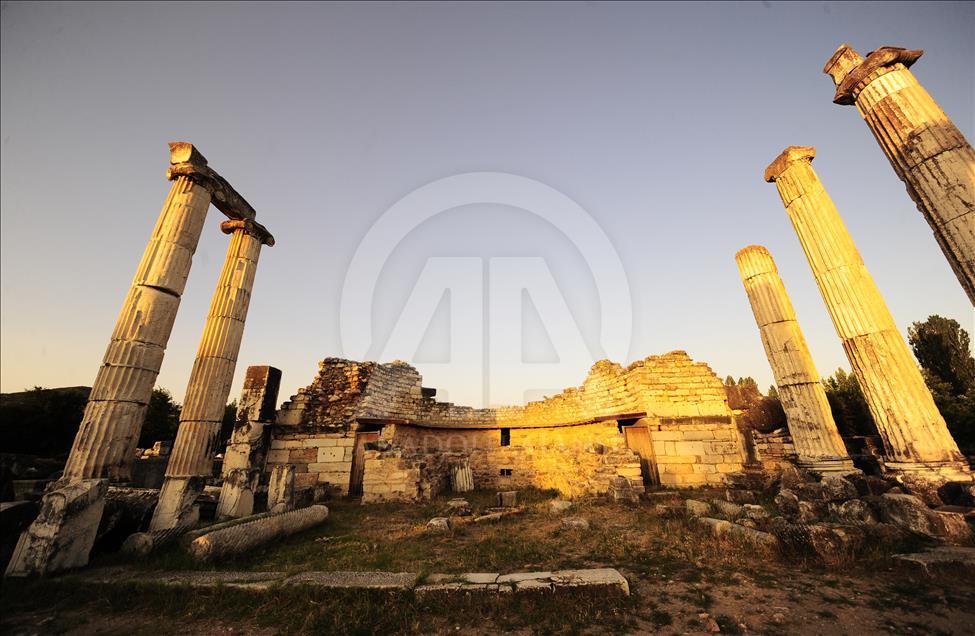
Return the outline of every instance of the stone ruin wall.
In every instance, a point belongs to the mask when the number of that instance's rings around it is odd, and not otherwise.
[[[786,428],[780,428],[767,433],[762,433],[758,431],[751,431],[756,458],[762,465],[763,470],[770,472],[780,470],[787,465],[795,465],[798,461],[798,455],[791,436]]]
[[[582,386],[570,388],[554,396],[522,406],[478,409],[441,402],[424,395],[421,376],[414,367],[402,362],[382,364],[326,358],[314,382],[281,407],[272,437],[267,470],[278,464],[295,464],[297,488],[326,484],[338,494],[347,494],[356,430],[366,426],[381,427],[388,450],[367,452],[363,500],[412,499],[432,496],[447,486],[442,482],[449,463],[469,459],[478,488],[533,487],[558,489],[568,495],[608,492],[619,479],[640,481],[638,456],[627,448],[615,418],[637,419],[650,430],[658,481],[665,486],[692,486],[724,483],[727,475],[741,470],[742,454],[739,436],[722,383],[706,364],[692,361],[684,351],[676,351],[640,360],[626,367],[605,360],[595,363]],[[510,428],[510,446],[500,446],[500,428]],[[501,469],[510,469],[511,476],[501,476]]]
[[[449,465],[468,462],[478,488],[507,490],[531,487],[559,490],[565,497],[610,493],[621,477],[628,487],[643,490],[639,455],[627,448],[614,420],[592,424],[572,426],[510,429],[510,445],[501,446],[501,432],[497,429],[481,430],[465,429],[443,430],[404,425],[385,428],[382,437],[390,442],[394,450],[367,454],[364,500],[401,499],[404,493],[420,493],[422,499],[434,495],[450,486],[438,476],[449,474]],[[370,474],[387,477],[370,479]],[[415,470],[406,476],[403,471]]]

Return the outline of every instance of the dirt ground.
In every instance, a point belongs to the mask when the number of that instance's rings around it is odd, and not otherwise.
[[[615,566],[630,582],[631,596],[606,597],[605,593],[478,598],[420,598],[404,593],[271,588],[266,591],[164,589],[153,585],[87,585],[67,576],[36,582],[4,582],[0,623],[5,634],[130,634],[183,633],[187,634],[366,633],[616,633],[877,634],[975,634],[975,581],[918,581],[894,569],[889,550],[871,545],[840,563],[827,566],[800,555],[768,554],[702,533],[684,519],[658,516],[650,503],[629,505],[600,500],[578,502],[562,517],[548,512],[549,493],[522,493],[526,511],[493,524],[455,524],[450,534],[427,534],[424,522],[443,511],[445,499],[421,506],[391,505],[361,506],[353,502],[333,502],[331,517],[324,525],[220,565],[217,569],[298,572],[312,570],[364,570],[406,572],[509,572]],[[119,565],[148,572],[198,568],[176,547],[129,564],[116,557],[97,558],[92,566]],[[565,515],[588,519],[589,529],[563,529]],[[476,510],[491,505],[492,493],[474,493],[470,498]]]

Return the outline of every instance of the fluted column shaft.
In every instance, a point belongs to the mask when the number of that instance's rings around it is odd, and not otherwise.
[[[188,385],[180,417],[180,424],[166,473],[167,477],[206,476],[212,474],[212,463],[237,360],[261,248],[264,243],[260,234],[249,230],[245,221],[226,221],[222,226],[231,236],[225,263],[216,287]]]
[[[160,368],[211,199],[209,191],[186,176],[174,177],[170,191],[123,305],[101,366],[94,382],[85,411],[64,471],[64,480],[74,480],[109,477],[115,479],[127,479],[153,387]]]
[[[834,421],[824,390],[790,300],[770,252],[762,246],[750,246],[738,252],[736,260],[741,276],[779,392],[779,396],[787,418],[788,425],[800,462],[803,466],[824,472],[852,472],[854,468]]]
[[[903,181],[909,194],[930,226],[950,265],[973,305],[975,305],[975,151],[958,128],[908,69],[924,52],[887,47],[871,52],[865,59],[849,46],[843,44],[827,63],[823,71],[832,76],[837,86],[836,103],[855,105],[877,140],[899,178]]]
[[[936,407],[912,356],[838,212],[811,165],[815,152],[813,148],[789,147],[766,169],[765,180],[775,183],[809,262],[823,298],[885,445],[889,468],[922,473],[937,472],[959,474],[968,474],[967,465]]]

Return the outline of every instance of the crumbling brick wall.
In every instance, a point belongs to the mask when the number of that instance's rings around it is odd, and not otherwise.
[[[692,361],[685,351],[676,351],[640,360],[627,367],[605,360],[596,363],[581,386],[569,388],[554,396],[522,406],[480,409],[439,402],[423,395],[422,378],[415,368],[403,362],[382,364],[326,358],[314,382],[281,407],[272,438],[270,463],[296,463],[299,485],[336,484],[339,492],[347,492],[356,430],[364,423],[382,427],[382,437],[407,455],[369,455],[363,480],[378,485],[382,472],[390,470],[398,484],[418,469],[414,486],[403,486],[404,498],[415,498],[432,490],[445,453],[458,452],[468,454],[477,487],[494,488],[532,486],[558,489],[569,495],[606,492],[614,479],[639,480],[639,459],[628,448],[615,420],[623,418],[638,419],[649,428],[660,483],[667,486],[718,484],[742,467],[741,443],[722,383],[706,364]],[[510,445],[499,444],[503,428],[510,437]]]
[[[762,433],[758,431],[751,431],[757,461],[761,463],[764,470],[774,471],[788,464],[794,464],[799,460],[791,437],[787,429],[780,428],[768,433]]]

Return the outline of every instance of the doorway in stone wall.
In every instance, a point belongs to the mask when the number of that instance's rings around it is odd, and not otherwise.
[[[659,479],[652,442],[646,419],[638,419],[618,420],[620,431],[624,434],[627,447],[634,451],[640,456],[641,470],[644,486],[649,487],[659,485]]]
[[[356,431],[353,452],[350,479],[349,492],[349,496],[354,497],[360,497],[363,493],[364,461],[365,445],[370,442],[374,442],[379,439],[380,431],[377,427],[372,430],[363,430],[364,426],[360,425],[360,429]],[[367,428],[374,428],[370,426]]]

